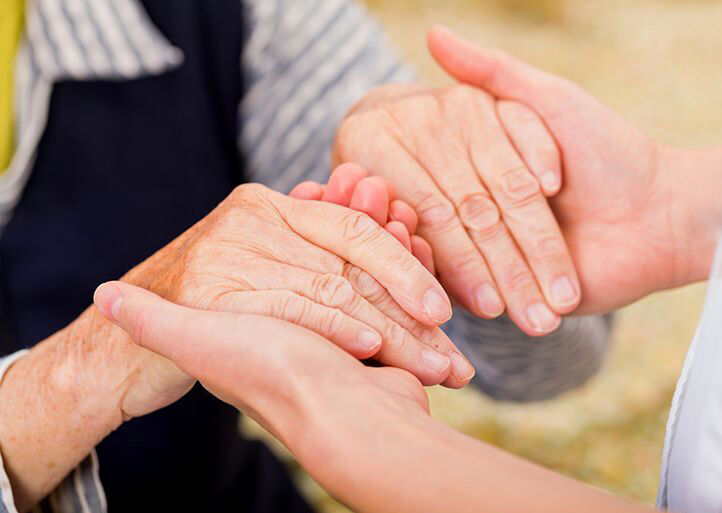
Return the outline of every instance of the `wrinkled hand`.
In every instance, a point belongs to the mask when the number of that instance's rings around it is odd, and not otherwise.
[[[562,235],[544,196],[556,194],[562,183],[557,147],[541,121],[521,105],[508,113],[500,111],[505,127],[500,123],[494,99],[482,91],[461,84],[437,90],[417,86],[391,85],[376,90],[355,107],[341,125],[334,147],[334,163],[355,162],[390,181],[396,188],[399,198],[408,202],[418,215],[418,233],[429,242],[434,251],[437,271],[441,281],[452,296],[475,315],[489,318],[498,316],[505,310],[520,328],[530,335],[543,335],[557,328],[561,319],[558,314],[573,311],[580,299],[579,283]]]
[[[427,385],[440,383],[452,387],[465,386],[474,374],[473,368],[437,326],[452,314],[449,300],[435,278],[392,236],[366,214],[328,203],[296,200],[257,185],[245,185],[240,187],[204,219],[123,279],[148,289],[174,302],[195,308],[271,316],[305,327],[330,340],[357,358],[373,358],[384,364],[406,369]],[[126,394],[123,410],[127,416],[138,416],[169,403],[181,396],[189,385],[188,378],[168,363],[154,361],[140,366],[145,375],[134,381],[138,386]],[[159,389],[171,390],[161,399],[154,399]]]
[[[660,288],[672,287],[685,282],[682,277],[684,266],[679,264],[673,254],[676,242],[686,237],[679,225],[680,216],[669,179],[682,173],[660,173],[660,165],[668,160],[669,150],[658,145],[575,84],[532,67],[500,51],[475,47],[442,28],[434,28],[429,35],[430,50],[438,62],[453,76],[462,82],[483,88],[498,97],[526,104],[542,118],[553,135],[563,154],[564,188],[551,202],[564,234],[582,284],[583,298],[578,313],[604,312],[626,304]],[[500,102],[499,109],[508,108],[508,102]]]

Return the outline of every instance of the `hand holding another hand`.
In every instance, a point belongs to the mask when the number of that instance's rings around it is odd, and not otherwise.
[[[463,387],[472,379],[474,369],[437,326],[451,316],[451,306],[445,293],[431,273],[369,215],[327,202],[297,200],[255,185],[240,187],[204,219],[145,263],[132,271],[124,280],[144,287],[171,301],[197,309],[270,316],[302,326],[333,342],[357,358],[373,358],[383,364],[408,370],[426,385],[441,384],[452,387]],[[165,361],[141,366],[146,377],[133,381],[130,391],[124,395],[123,411],[127,417],[138,416],[168,404],[182,395],[190,384],[188,377]],[[158,395],[158,389],[168,389],[168,393]],[[433,259],[427,250],[427,264]]]
[[[106,317],[128,333],[138,345],[176,364],[180,370],[199,382],[213,394],[252,417],[272,433],[316,476],[323,475],[328,463],[323,457],[338,426],[353,422],[358,429],[360,423],[371,426],[405,422],[414,417],[422,418],[428,416],[428,400],[421,383],[408,372],[392,367],[369,367],[312,331],[272,317],[223,312],[203,311],[173,304],[146,290],[121,282],[110,282],[100,286],[95,293],[95,305]],[[337,484],[330,480],[326,484],[332,488]]]
[[[434,513],[445,509],[473,513],[482,505],[492,512],[540,510],[539,496],[547,499],[541,509],[558,511],[631,512],[643,511],[609,495],[581,485],[457,432],[430,417],[427,397],[419,380],[404,370],[390,367],[375,368],[367,366],[313,332],[278,319],[253,315],[195,310],[173,304],[145,290],[124,283],[112,282],[99,286],[94,300],[99,310],[129,334],[138,345],[174,363],[220,399],[235,406],[261,424],[290,450],[299,463],[332,495],[358,512]]]
[[[535,68],[501,51],[474,46],[442,28],[434,28],[429,35],[429,46],[434,57],[452,76],[462,82],[485,90],[501,99],[499,106],[522,103],[542,119],[561,149],[564,180],[562,191],[550,201],[559,222],[581,281],[583,296],[578,313],[596,313],[610,311],[658,290],[705,278],[715,243],[717,216],[694,213],[695,208],[705,209],[706,189],[719,182],[719,152],[688,152],[665,147],[655,142],[575,84]]]
[[[522,105],[511,104],[502,108],[485,92],[463,85],[432,89],[411,85],[389,85],[372,92],[351,111],[339,129],[333,155],[335,163],[355,162],[365,167],[371,174],[384,177],[394,186],[400,199],[406,201],[418,214],[418,233],[430,243],[436,257],[436,267],[440,280],[452,296],[471,312],[485,318],[495,317],[506,311],[518,326],[529,335],[547,334],[559,327],[560,315],[574,310],[580,299],[579,285],[571,258],[554,216],[545,198],[558,192],[562,184],[558,151],[553,140],[538,117]]]

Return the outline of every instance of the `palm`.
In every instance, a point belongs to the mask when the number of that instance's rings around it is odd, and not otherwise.
[[[651,291],[655,283],[665,282],[667,270],[659,263],[667,260],[660,258],[671,232],[664,198],[660,197],[656,165],[657,145],[586,94],[582,92],[578,107],[547,120],[563,152],[565,183],[561,193],[552,200],[552,206],[559,220],[582,283],[583,295],[580,311],[586,313],[606,311],[630,302]],[[650,209],[650,204],[661,207]]]

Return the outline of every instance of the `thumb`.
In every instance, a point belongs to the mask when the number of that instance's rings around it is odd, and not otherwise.
[[[203,323],[195,310],[176,305],[147,290],[122,282],[115,281],[102,284],[96,289],[94,296],[94,304],[104,316],[128,333],[132,340],[138,345],[172,360],[183,369],[182,363],[189,361],[188,354],[198,342],[197,326]]]
[[[439,65],[457,80],[486,90],[495,96],[524,103],[531,107],[544,117],[548,117],[567,109],[570,102],[578,102],[579,92],[573,83],[533,67],[514,57],[499,50],[479,47],[463,39],[444,27],[436,26],[429,31],[428,44],[430,52]]]

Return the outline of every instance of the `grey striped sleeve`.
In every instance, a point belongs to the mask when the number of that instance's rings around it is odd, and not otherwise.
[[[247,178],[284,192],[303,180],[325,181],[329,173],[331,147],[337,126],[350,107],[370,89],[379,84],[413,80],[414,74],[402,62],[385,37],[380,27],[359,4],[349,0],[243,0],[246,25],[246,42],[241,62],[245,84],[245,93],[239,109],[241,132],[238,144],[245,159]]]
[[[26,18],[27,38],[38,66],[48,80],[74,79],[83,80],[96,78],[109,79],[127,79],[161,72],[178,65],[183,59],[181,52],[170,44],[152,23],[138,2],[131,0],[111,0],[100,2],[88,0],[36,0],[28,5]]]
[[[81,464],[72,471],[44,502],[42,510],[54,513],[107,513],[107,501],[98,475],[98,460],[94,450]]]
[[[612,323],[611,316],[570,317],[564,319],[559,329],[545,337],[528,337],[507,317],[490,320],[479,319],[461,309],[457,309],[453,318],[445,327],[446,332],[473,364],[477,373],[472,383],[494,399],[523,402],[544,400],[554,397],[583,383],[596,373],[602,364],[607,351]]]

